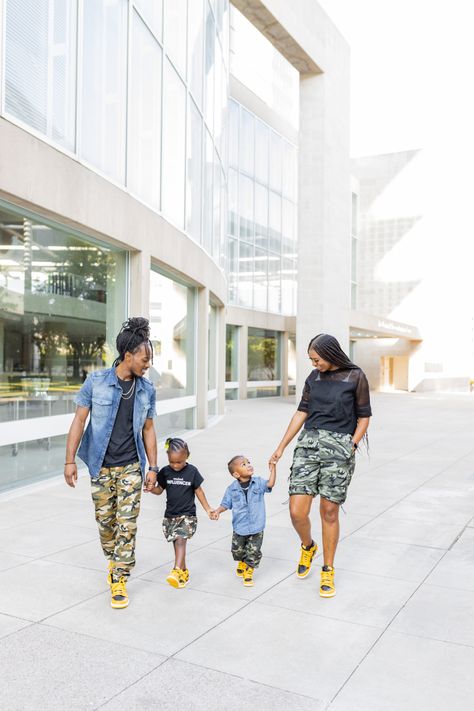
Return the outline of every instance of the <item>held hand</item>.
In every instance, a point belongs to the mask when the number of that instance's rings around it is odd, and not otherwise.
[[[64,466],[64,475],[66,483],[71,487],[75,489],[75,483],[77,480],[78,475],[77,470],[77,466],[75,463],[71,463]]]
[[[208,513],[210,519],[215,521],[219,519],[219,513],[215,510],[210,510]]]
[[[156,472],[148,471],[146,477],[144,487],[144,491],[152,491],[156,486],[157,480],[157,476]]]
[[[283,450],[282,450],[278,448],[277,449],[271,456],[268,463],[270,470],[271,470],[273,466],[275,466],[283,454]]]

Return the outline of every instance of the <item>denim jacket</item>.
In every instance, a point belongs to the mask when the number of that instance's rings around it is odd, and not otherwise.
[[[115,421],[123,389],[119,385],[114,366],[105,370],[94,372],[88,376],[75,398],[75,402],[78,406],[90,408],[90,419],[79,448],[78,455],[87,466],[91,477],[97,478],[105,456]],[[136,387],[133,414],[133,430],[141,468],[143,475],[146,465],[146,456],[143,440],[142,432],[146,419],[155,417],[155,402],[156,398],[154,386],[145,378],[140,377],[136,379]]]
[[[235,533],[242,535],[252,535],[263,531],[266,519],[265,510],[264,494],[273,491],[268,486],[268,481],[260,477],[252,477],[250,481],[246,497],[239,482],[236,480],[227,488],[221,503],[221,506],[227,509],[232,509],[232,523]]]

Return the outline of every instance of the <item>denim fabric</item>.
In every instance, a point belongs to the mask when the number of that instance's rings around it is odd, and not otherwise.
[[[236,480],[228,487],[221,502],[221,506],[232,511],[232,523],[234,531],[238,534],[244,536],[253,535],[264,530],[266,517],[265,512],[264,494],[273,491],[267,486],[268,481],[260,477],[252,477],[250,481],[249,488],[247,492],[247,499],[239,482]]]
[[[75,398],[76,405],[90,409],[90,416],[88,425],[84,434],[77,454],[87,466],[91,477],[97,479],[110,439],[121,398],[122,390],[118,382],[114,367],[108,369],[95,372],[89,375]],[[133,416],[133,429],[142,475],[146,466],[146,455],[142,435],[142,430],[146,419],[155,417],[155,402],[156,398],[154,386],[146,379],[139,377],[136,381],[136,385]]]

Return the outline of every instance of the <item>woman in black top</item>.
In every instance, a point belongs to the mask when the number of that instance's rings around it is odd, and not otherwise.
[[[324,559],[321,575],[320,596],[332,598],[335,594],[333,562],[339,536],[339,506],[344,503],[355,466],[355,452],[368,427],[371,412],[369,390],[365,373],[346,356],[335,337],[320,333],[309,342],[308,354],[314,369],[306,379],[301,400],[280,443],[270,459],[269,464],[274,466],[281,457],[286,447],[303,426],[294,453],[290,477],[290,513],[293,525],[301,540],[301,555],[297,570],[298,577],[303,578],[308,575],[317,547],[311,536],[311,524],[309,516],[313,499],[319,493]]]

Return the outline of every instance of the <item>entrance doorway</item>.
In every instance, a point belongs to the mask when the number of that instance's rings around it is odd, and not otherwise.
[[[408,391],[408,356],[382,356],[380,359],[380,384],[382,390],[403,390]]]

